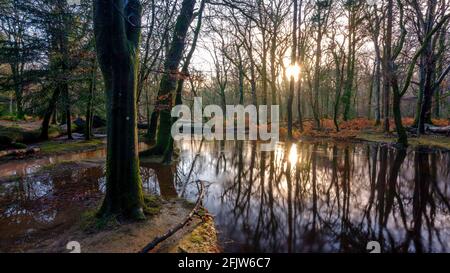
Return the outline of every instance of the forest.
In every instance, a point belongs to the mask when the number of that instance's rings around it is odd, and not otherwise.
[[[450,18],[450,0],[0,0],[0,252],[254,252],[368,252],[367,243],[378,242],[381,252],[450,252]],[[207,140],[200,135],[207,129],[190,119],[176,117],[172,114],[179,105],[192,110],[200,97],[204,106],[213,105],[224,111],[230,106],[257,107],[256,122],[244,114],[244,126],[232,129],[231,135],[249,135],[253,128],[264,129],[278,136],[275,149],[267,152],[262,146],[267,139],[227,140]],[[173,124],[184,121],[193,135],[201,133],[190,140],[179,140],[173,137]],[[238,124],[236,120],[220,120],[223,125]]]

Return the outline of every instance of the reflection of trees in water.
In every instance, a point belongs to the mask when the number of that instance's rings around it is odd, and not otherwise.
[[[177,192],[174,184],[175,180],[174,168],[172,165],[162,164],[158,164],[141,162],[140,165],[140,172],[145,192],[153,194],[159,194],[165,198],[170,198],[177,197]]]
[[[252,142],[221,143],[205,146],[195,168],[195,176],[209,177],[211,182],[221,181],[220,186],[209,192],[208,202],[225,237],[237,243],[225,246],[226,250],[299,252],[322,251],[365,251],[367,241],[378,240],[385,251],[401,252],[410,251],[448,251],[448,246],[450,227],[448,222],[449,202],[448,180],[450,176],[447,166],[450,162],[448,153],[407,152],[383,146],[367,145],[333,145],[298,143],[297,161],[291,162],[289,154],[292,145],[286,145],[274,152],[259,152],[257,143]]]
[[[2,241],[8,239],[14,240],[22,236],[30,237],[28,232],[47,234],[50,229],[70,225],[76,220],[80,213],[85,207],[95,203],[102,195],[99,185],[99,181],[104,175],[104,171],[102,167],[75,168],[62,166],[61,169],[57,169],[44,174],[38,174],[20,178],[16,181],[9,183],[12,186],[6,191],[2,191],[2,195],[0,198],[0,217],[1,237]],[[7,247],[14,247],[11,242]]]

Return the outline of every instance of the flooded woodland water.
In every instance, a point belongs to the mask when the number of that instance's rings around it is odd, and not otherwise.
[[[141,163],[141,173],[145,191],[161,195],[167,198],[179,196],[193,201],[197,199],[198,189],[195,180],[200,179],[205,182],[206,192],[203,204],[214,217],[224,252],[366,252],[367,241],[379,241],[383,252],[450,252],[450,153],[424,149],[399,150],[385,145],[362,143],[300,142],[293,144],[280,143],[274,152],[262,152],[257,142],[178,142],[180,153],[179,160],[171,166]],[[94,207],[102,197],[104,190],[104,167],[100,160],[104,157],[104,151],[97,151],[56,159],[48,158],[41,161],[19,161],[0,164],[0,244],[0,251],[19,251],[29,243],[38,244],[38,238],[49,238],[76,222],[83,210]],[[65,160],[85,160],[76,166],[66,163],[49,167],[44,166]]]

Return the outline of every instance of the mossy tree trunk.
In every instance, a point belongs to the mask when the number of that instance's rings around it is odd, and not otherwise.
[[[206,0],[202,0],[200,6],[197,16],[198,16],[197,20],[197,24],[194,30],[194,33],[191,47],[187,55],[182,68],[181,70],[181,74],[182,74],[179,80],[178,80],[176,92],[176,100],[175,104],[178,105],[182,104],[182,93],[184,85],[185,77],[188,76],[190,63],[196,48],[197,43],[199,35],[201,28],[203,16],[203,12],[206,4]]]
[[[176,91],[175,105],[182,105],[182,95],[185,79],[189,73],[189,66],[192,58],[195,51],[202,23],[203,13],[206,4],[206,0],[202,0],[200,6],[199,10],[197,14],[198,18],[197,20],[197,24],[194,30],[192,44],[190,49],[184,61],[183,66],[181,70],[181,76],[178,80]],[[164,155],[163,162],[169,162],[172,160],[173,148],[174,142],[172,138],[171,138],[165,150]],[[176,122],[177,118],[172,118],[172,123]]]
[[[106,195],[98,216],[119,215],[128,219],[144,219],[143,213],[144,203],[139,168],[136,114],[137,67],[140,35],[141,13],[142,8],[138,0],[94,0],[94,28],[98,61],[104,78],[107,101],[107,152],[106,175]]]
[[[159,118],[158,129],[156,135],[156,143],[151,149],[141,154],[144,155],[154,155],[167,157],[167,154],[172,152],[171,146],[173,142],[171,134],[172,119],[171,116],[171,108],[174,103],[175,96],[175,92],[179,75],[178,68],[182,58],[185,46],[187,33],[194,16],[195,0],[183,0],[181,9],[176,21],[173,36],[166,59],[164,63],[164,72],[161,79],[155,111],[159,113],[153,113],[151,122],[152,126],[156,125],[155,119]]]

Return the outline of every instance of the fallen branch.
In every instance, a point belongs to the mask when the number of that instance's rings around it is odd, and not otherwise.
[[[450,135],[450,126],[441,127],[432,125],[430,124],[424,124],[425,133],[437,134],[446,135]],[[406,130],[410,133],[416,135],[417,135],[418,131],[418,128],[416,127],[406,127]]]
[[[2,157],[11,156],[18,157],[31,154],[34,154],[40,151],[40,149],[38,148],[27,148],[25,149],[18,149],[10,150],[0,151],[0,158]]]
[[[444,134],[450,134],[450,126],[441,127],[435,126],[429,124],[425,124],[425,131],[429,131],[433,133]]]
[[[147,253],[153,249],[160,243],[168,238],[174,234],[179,230],[185,226],[198,211],[200,208],[201,203],[204,195],[204,186],[202,181],[200,180],[195,181],[200,184],[200,189],[198,198],[194,207],[184,220],[172,228],[167,231],[164,235],[157,237],[145,246],[139,253]]]

